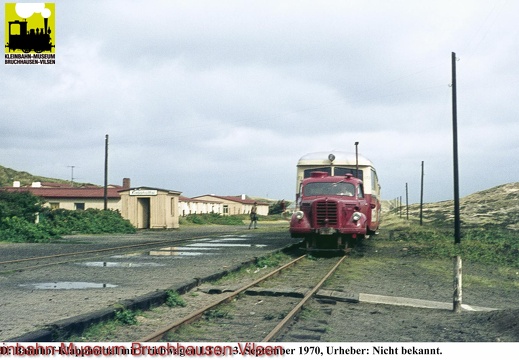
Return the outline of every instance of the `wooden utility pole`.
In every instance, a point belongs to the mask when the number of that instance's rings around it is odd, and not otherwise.
[[[457,117],[457,105],[456,82],[456,56],[454,52],[452,54],[452,109],[453,117],[452,121],[453,135],[453,155],[454,175],[454,196],[455,236],[455,244],[459,244],[461,242],[460,227],[460,214],[459,191],[458,159],[458,150]]]
[[[456,56],[454,52],[452,52],[451,60],[452,64],[452,111],[453,117],[452,121],[453,137],[453,148],[454,180],[454,243],[459,247],[461,243],[460,220],[459,184],[458,166],[457,117],[456,68]],[[461,312],[462,296],[462,263],[461,258],[459,255],[454,258],[454,270],[455,274],[454,279],[453,311],[458,313]]]
[[[354,145],[355,145],[356,161],[356,172],[355,176],[356,178],[360,178],[359,175],[358,158],[358,146],[359,142],[355,142]]]
[[[409,210],[408,193],[408,183],[406,183],[406,219],[409,220]]]
[[[105,153],[104,174],[104,210],[107,210],[108,206],[108,198],[107,194],[108,180],[108,137],[109,139],[108,133],[105,137]]]
[[[453,308],[454,313],[460,313],[462,310],[462,260],[460,255],[454,257],[454,279]]]
[[[424,161],[422,161],[421,164],[421,185],[420,204],[420,225],[424,224],[423,223],[422,217],[423,217],[423,190],[424,184],[423,186],[424,174]]]
[[[74,187],[74,170],[75,166],[71,165],[73,166],[67,166],[71,168],[71,187]]]

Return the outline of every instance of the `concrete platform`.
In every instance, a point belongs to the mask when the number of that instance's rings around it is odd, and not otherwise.
[[[450,303],[410,298],[389,296],[363,293],[357,293],[333,290],[323,289],[318,291],[315,297],[317,298],[338,301],[342,302],[382,304],[396,306],[401,306],[447,310],[452,310],[454,304]],[[246,293],[253,296],[281,296],[303,298],[308,290],[304,288],[267,288],[255,287],[247,290]],[[198,289],[207,293],[219,293],[237,290],[223,287],[205,286]],[[494,311],[499,309],[462,304],[462,310],[469,311]]]
[[[320,290],[316,296],[319,297],[324,297],[333,299],[337,301],[352,302],[357,302],[402,306],[437,309],[451,310],[454,307],[452,303],[434,301],[410,298],[398,297],[363,293],[355,294],[340,291],[330,290]],[[462,304],[462,309],[466,311],[493,311],[499,309]]]

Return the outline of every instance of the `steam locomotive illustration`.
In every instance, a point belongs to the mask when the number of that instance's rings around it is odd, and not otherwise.
[[[10,51],[22,50],[25,54],[34,51],[38,53],[45,51],[51,51],[54,46],[50,35],[52,30],[48,26],[48,19],[44,17],[44,28],[28,29],[28,23],[26,20],[22,21],[17,20],[15,21],[9,21],[9,43],[4,47],[8,47]]]

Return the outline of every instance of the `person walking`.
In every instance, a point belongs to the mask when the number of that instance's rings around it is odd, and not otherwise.
[[[255,230],[256,228],[257,230],[257,222],[258,218],[257,213],[257,202],[254,202],[254,204],[250,212],[250,221],[249,228],[250,230],[253,225]]]

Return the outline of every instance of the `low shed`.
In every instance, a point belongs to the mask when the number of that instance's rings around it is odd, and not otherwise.
[[[179,227],[178,203],[181,192],[169,190],[145,187],[120,190],[119,193],[121,197],[121,215],[132,223],[137,229],[172,229]]]

